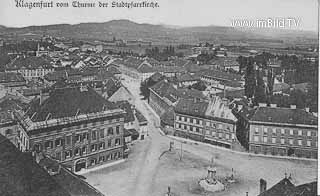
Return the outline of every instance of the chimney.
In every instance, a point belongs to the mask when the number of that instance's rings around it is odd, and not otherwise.
[[[266,191],[267,186],[267,182],[263,179],[261,177],[260,182],[260,194],[265,191]]]
[[[296,109],[296,105],[290,105],[290,109]]]
[[[309,113],[310,112],[310,108],[308,106],[307,108],[306,106],[305,111]]]
[[[277,104],[270,104],[271,109],[272,108],[276,108],[277,106]]]

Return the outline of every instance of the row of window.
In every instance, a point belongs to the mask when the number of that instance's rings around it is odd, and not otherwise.
[[[114,152],[116,153],[111,153],[105,156],[101,156],[101,154],[98,159],[98,160],[95,158],[91,158],[89,162],[89,166],[93,166],[99,163],[102,163],[107,161],[116,160],[122,158],[122,153],[120,152]]]
[[[187,117],[182,116],[178,116],[177,114],[176,119],[177,117],[178,121],[182,122],[186,122],[195,124],[202,125],[203,121],[199,119],[195,119]],[[220,123],[207,121],[206,120],[205,125],[208,127],[212,127],[218,129],[224,129],[224,125]],[[231,127],[229,126],[225,126],[226,129],[230,131],[231,131]]]
[[[263,130],[263,134],[270,134],[277,135],[275,134],[288,135],[298,135],[300,136],[305,135],[309,137],[313,136],[317,136],[317,132],[316,131],[306,130],[308,131],[298,130],[288,129],[280,128],[282,129],[270,128],[264,127]],[[257,127],[255,127],[255,134],[259,134],[259,128]]]
[[[198,133],[202,133],[202,130],[204,130],[198,127],[193,127],[188,125],[177,123],[176,124],[176,128],[182,129],[195,132]]]
[[[278,142],[276,137],[272,137],[270,141],[270,139],[267,138],[269,137],[264,136],[261,142],[266,143],[274,143],[272,144],[278,143],[282,144],[297,145],[302,146],[303,144],[303,140],[301,139],[296,140],[292,138],[287,139],[283,138],[278,139]],[[312,142],[311,140],[307,140],[305,145],[309,147],[310,147],[312,146],[317,147],[317,141],[313,143]],[[260,142],[260,137],[258,136],[254,136],[254,142]]]
[[[52,149],[53,147],[53,141],[46,141],[44,145],[45,149]],[[56,139],[55,141],[55,145],[56,147],[64,145],[63,144],[63,140],[61,139]],[[39,151],[41,150],[41,146],[43,146],[39,143],[34,145],[34,150]],[[116,138],[115,141],[115,146],[121,145],[121,140],[120,138]],[[112,145],[112,139],[109,139],[107,142],[108,147],[111,147]],[[99,143],[102,145],[104,150],[105,146],[104,142]],[[97,146],[90,149],[95,149],[96,151],[97,147]],[[97,145],[95,144],[91,144],[91,146]],[[99,149],[101,149],[100,147],[99,145]]]
[[[235,139],[235,135],[233,133],[231,134],[227,133],[223,134],[222,132],[218,132],[212,131],[207,130],[206,133],[207,136],[218,137],[220,139],[224,138],[228,140],[231,139]]]

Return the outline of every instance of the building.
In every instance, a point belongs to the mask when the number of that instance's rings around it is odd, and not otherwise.
[[[18,143],[18,148],[22,151],[29,151],[42,152],[51,157],[53,157],[76,172],[84,168],[88,168],[123,158],[123,129],[124,123],[123,110],[113,107],[113,105],[92,89],[87,87],[82,86],[80,87],[75,87],[57,88],[52,91],[47,99],[40,98],[33,101],[30,106],[25,112],[18,110],[14,113],[19,124]]]
[[[12,89],[16,90],[19,89],[27,87],[26,86],[26,81],[20,73],[12,73],[0,72],[0,85],[5,86],[3,87]]]
[[[237,143],[236,134],[236,124],[237,120],[233,114],[226,101],[221,99],[218,97],[214,97],[210,102],[206,101],[201,101],[181,99],[178,103],[175,108],[175,135],[186,138],[189,138],[197,141],[206,142],[215,145],[222,146],[228,148],[233,148],[233,144]]]
[[[11,62],[11,63],[7,65],[5,72],[8,72],[21,73],[23,77],[27,80],[42,78],[47,74],[54,71],[54,67],[51,65],[49,60],[43,57],[39,57],[32,56],[28,57],[18,57]]]
[[[264,179],[260,179],[260,194],[257,196],[316,196],[317,194],[317,181],[312,182],[303,184],[296,186],[292,183],[291,179],[291,175],[288,177],[286,176],[276,184],[271,187],[272,188],[267,189],[267,183]]]
[[[311,158],[317,158],[318,140],[317,142],[318,126],[318,118],[307,111],[301,109],[297,109],[293,106],[290,108],[280,108],[273,105],[273,107],[259,106],[256,111],[249,121],[249,151],[255,153],[278,155],[285,156],[293,156]]]
[[[190,73],[186,73],[177,77],[178,86],[181,87],[187,87],[192,85],[200,81],[200,79],[199,78],[189,74]]]
[[[29,153],[20,151],[7,139],[0,134],[0,171],[2,175],[0,177],[1,184],[0,185],[0,195],[7,195],[16,196],[25,195],[70,196],[80,195],[101,196],[104,195],[86,182],[52,159],[44,157],[39,161]]]

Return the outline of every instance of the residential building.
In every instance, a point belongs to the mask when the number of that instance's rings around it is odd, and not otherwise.
[[[32,56],[28,57],[18,57],[11,62],[11,63],[6,66],[5,72],[8,72],[21,73],[23,77],[27,80],[35,79],[38,78],[42,78],[47,74],[54,71],[54,67],[51,65],[49,60],[43,57],[39,57]]]
[[[15,116],[19,124],[18,141],[18,148],[22,151],[27,151],[42,152],[51,157],[53,157],[61,163],[70,167],[72,171],[78,172],[83,168],[89,168],[115,160],[123,158],[123,140],[124,114],[123,110],[116,108],[109,102],[91,88],[83,86],[79,87],[70,87],[53,89],[48,98],[44,100],[42,98],[34,100],[26,111],[16,110]]]
[[[197,141],[206,142],[215,145],[222,146],[228,148],[233,148],[233,144],[237,143],[236,134],[236,124],[237,120],[233,114],[226,100],[221,99],[218,97],[214,97],[210,102],[206,101],[202,101],[181,99],[178,103],[175,108],[175,135],[182,137],[189,138]]]
[[[307,111],[301,109],[297,109],[293,106],[290,108],[279,108],[274,105],[273,107],[259,106],[256,111],[249,121],[249,152],[285,156],[293,156],[311,158],[317,158],[318,140],[317,136],[318,134],[318,119],[312,114]]]

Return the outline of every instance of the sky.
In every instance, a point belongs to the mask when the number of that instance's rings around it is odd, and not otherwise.
[[[36,25],[58,24],[62,23],[75,24],[85,22],[104,22],[116,19],[128,19],[140,23],[162,24],[184,26],[205,26],[209,25],[230,26],[232,21],[236,19],[248,19],[253,20],[271,18],[295,18],[300,20],[298,30],[306,30],[317,31],[318,19],[318,0],[147,0],[159,3],[159,8],[134,8],[130,9],[126,8],[75,8],[71,7],[65,8],[46,8],[42,9],[36,8],[31,9],[25,8],[17,8],[14,0],[0,0],[0,24],[11,27],[18,27]],[[54,4],[58,2],[69,2],[69,6],[73,0],[52,0]],[[99,0],[77,0],[81,2],[96,2],[97,5]],[[123,0],[129,2],[140,2],[144,0]],[[36,2],[41,0],[20,0],[26,2]],[[107,2],[110,4],[113,0],[101,0],[101,2]],[[42,0],[45,1],[52,1],[50,0]],[[121,0],[114,0],[120,2]]]

